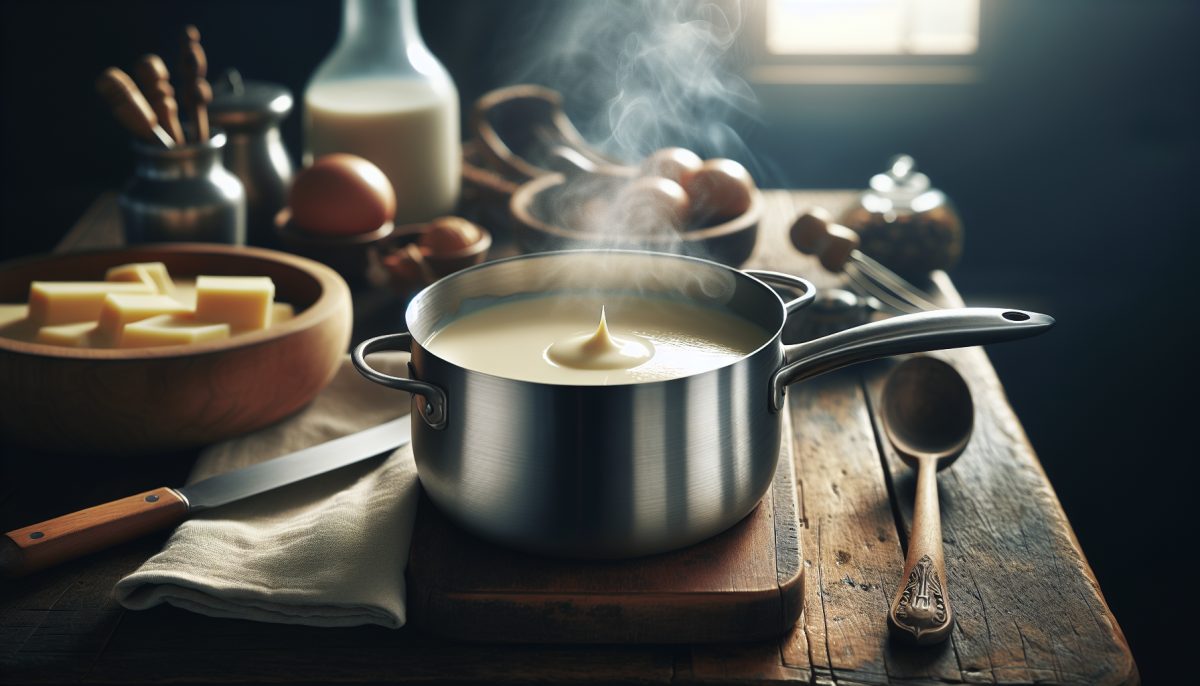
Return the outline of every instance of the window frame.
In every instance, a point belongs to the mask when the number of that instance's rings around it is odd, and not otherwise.
[[[971,53],[941,54],[885,53],[773,53],[767,47],[767,4],[773,0],[747,0],[743,38],[748,47],[746,72],[750,83],[757,85],[796,85],[809,84],[832,85],[951,85],[976,83],[981,77],[981,66],[991,44],[986,29],[993,24],[993,3],[981,0],[976,50]]]

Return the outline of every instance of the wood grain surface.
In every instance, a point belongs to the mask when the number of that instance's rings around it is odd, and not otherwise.
[[[914,648],[891,641],[885,615],[901,573],[912,504],[913,476],[881,438],[875,404],[889,361],[846,370],[796,386],[789,392],[799,528],[803,536],[804,614],[782,639],[713,645],[523,646],[445,641],[409,629],[316,629],[207,618],[171,608],[126,613],[110,599],[113,584],[161,546],[162,537],[150,537],[0,588],[0,683],[519,683],[818,683],[822,684],[1001,683],[1131,684],[1139,681],[1132,655],[1054,493],[982,349],[967,349],[943,354],[966,378],[976,403],[975,434],[962,457],[939,477],[946,565],[958,619],[949,641],[940,647]],[[52,512],[28,484],[45,475],[37,456],[9,450],[0,484],[0,526],[7,530],[66,511],[182,479],[187,460],[178,456],[123,474],[101,472],[64,482]],[[749,266],[793,272],[829,285],[831,278],[789,246],[785,233],[796,212],[817,203],[836,211],[855,197],[849,192],[769,192],[759,243]],[[112,228],[102,219],[112,208],[90,210],[87,225],[67,237],[77,246]],[[933,281],[949,304],[959,298],[943,274]],[[1037,339],[1008,345],[1037,345]]]

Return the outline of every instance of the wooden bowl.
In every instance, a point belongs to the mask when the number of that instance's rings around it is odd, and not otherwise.
[[[373,246],[374,256],[372,260],[379,263],[388,276],[388,282],[395,291],[402,293],[413,292],[431,284],[436,280],[466,268],[480,264],[486,259],[492,244],[492,234],[481,225],[482,238],[475,243],[455,252],[420,256],[426,268],[414,265],[411,273],[394,273],[386,267],[384,258],[389,253],[403,250],[408,244],[416,244],[428,229],[429,223],[399,225],[389,237]]]
[[[550,174],[532,180],[519,187],[512,197],[510,204],[515,239],[525,252],[536,252],[582,248],[613,248],[636,249],[676,253],[706,258],[733,266],[739,266],[749,259],[756,243],[759,223],[763,210],[763,199],[760,190],[754,190],[750,208],[740,216],[716,225],[679,232],[670,231],[632,236],[620,232],[606,233],[563,226],[553,221],[555,205],[579,205],[578,194],[571,198],[571,185],[582,179],[595,197],[614,196],[618,185],[629,182],[627,176],[591,177],[574,176],[569,179],[562,174]]]
[[[40,452],[94,456],[130,456],[192,448],[256,430],[299,410],[330,382],[348,348],[352,316],[350,293],[345,281],[327,266],[303,258],[271,250],[204,244],[170,244],[27,259],[0,265],[0,302],[25,302],[32,280],[102,280],[107,268],[129,262],[162,261],[173,276],[222,275],[271,276],[276,286],[276,299],[294,305],[296,318],[266,330],[194,345],[133,349],[79,349],[0,338],[0,441],[26,445]]]
[[[388,238],[395,231],[392,222],[387,222],[375,230],[360,234],[325,236],[308,233],[297,227],[291,222],[290,208],[283,208],[275,217],[276,234],[281,246],[288,251],[320,262],[334,269],[354,288],[360,288],[368,285],[367,274],[371,247]]]

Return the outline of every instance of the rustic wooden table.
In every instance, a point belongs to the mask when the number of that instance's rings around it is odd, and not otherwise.
[[[889,640],[885,616],[901,574],[915,480],[882,437],[876,403],[887,362],[853,368],[798,386],[789,392],[803,549],[805,614],[792,630],[778,640],[742,644],[679,646],[521,646],[456,643],[429,638],[406,629],[317,629],[208,618],[168,607],[127,613],[110,597],[113,584],[159,548],[162,536],[136,542],[0,587],[0,683],[390,683],[443,682],[840,683],[1042,683],[1123,684],[1139,682],[1134,660],[1070,526],[982,348],[938,353],[965,374],[976,403],[976,430],[968,449],[939,482],[949,589],[958,618],[949,643],[937,648],[910,648]],[[183,482],[192,455],[171,455],[131,463],[125,471],[81,462],[67,467],[11,448],[5,453],[0,491],[0,524],[5,530],[150,487]],[[793,250],[785,238],[788,225],[799,210],[817,203],[835,211],[854,199],[851,192],[771,192],[752,266],[796,273],[829,284],[818,265]],[[60,251],[112,246],[120,241],[114,198],[105,195],[85,215],[59,246]],[[949,280],[939,273],[933,281],[947,305],[962,303]]]

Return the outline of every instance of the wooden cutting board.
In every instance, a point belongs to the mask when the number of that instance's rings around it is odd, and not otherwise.
[[[612,561],[577,561],[541,557],[508,550],[479,539],[451,523],[425,496],[419,505],[408,571],[409,625],[426,633],[459,640],[518,643],[680,643],[749,641],[778,636],[791,629],[801,614],[803,577],[792,452],[790,413],[786,413],[779,466],[771,488],[753,512],[725,533],[680,551],[630,560]]]

